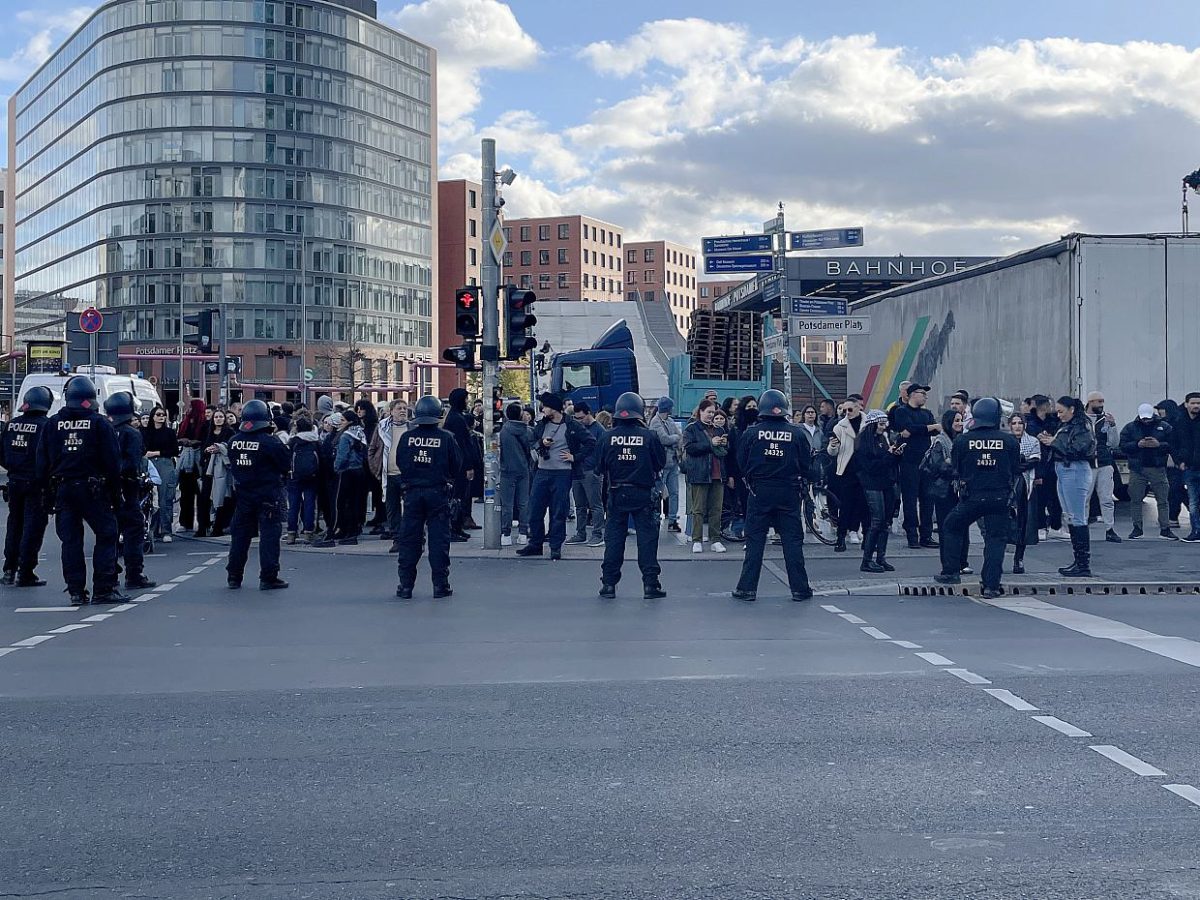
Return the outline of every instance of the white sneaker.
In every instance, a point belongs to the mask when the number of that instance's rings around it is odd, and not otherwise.
[[[528,536],[523,534],[518,534],[516,537],[516,545],[524,545],[528,543]]]
[[[711,543],[711,551],[718,553],[723,553],[727,552],[727,548],[719,541]]]
[[[702,542],[694,542],[692,546],[692,551],[695,555],[703,552],[703,546]]]
[[[173,539],[172,535],[168,534],[164,534],[160,540],[164,543],[172,543]]]
[[[848,540],[850,544],[859,545],[861,544],[861,538],[858,532],[850,532],[848,536]]]
[[[501,545],[504,547],[513,546],[513,538],[510,533],[510,535],[501,535]]]
[[[1058,540],[1070,540],[1070,535],[1066,528],[1055,531],[1050,531],[1050,538]]]

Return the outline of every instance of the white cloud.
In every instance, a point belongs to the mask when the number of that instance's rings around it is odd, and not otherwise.
[[[59,13],[50,13],[43,9],[30,9],[18,11],[14,17],[18,29],[27,35],[24,45],[7,57],[0,59],[0,81],[23,82],[45,61],[60,42],[83,23],[92,12],[92,8],[80,6],[71,8]]]
[[[481,98],[481,71],[485,69],[521,69],[534,65],[541,51],[537,43],[520,25],[509,6],[496,0],[425,0],[406,6],[385,18],[402,32],[433,47],[438,52],[438,114],[443,133],[439,136],[443,142],[455,143],[467,137],[472,129],[469,118],[479,106]]]

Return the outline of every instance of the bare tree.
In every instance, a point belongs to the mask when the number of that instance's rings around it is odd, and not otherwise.
[[[335,391],[354,395],[367,385],[373,383],[372,360],[362,349],[362,343],[350,328],[348,341],[342,342],[322,342],[315,345],[314,358],[316,364],[315,379],[318,383],[326,383]]]

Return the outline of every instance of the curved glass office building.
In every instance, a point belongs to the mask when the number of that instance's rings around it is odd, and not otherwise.
[[[122,368],[155,374],[167,395],[178,391],[181,318],[209,307],[227,310],[231,353],[240,357],[243,387],[279,399],[295,392],[301,378],[301,347],[316,382],[385,394],[411,392],[433,348],[434,187],[436,180],[434,51],[377,22],[374,1],[286,2],[271,0],[120,0],[102,5],[10,99],[10,239],[8,331],[21,339],[62,333],[63,316],[91,305],[120,313]],[[191,381],[199,370],[187,364],[183,377]]]

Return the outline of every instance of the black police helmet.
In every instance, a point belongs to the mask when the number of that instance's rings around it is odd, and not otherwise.
[[[645,413],[645,405],[642,397],[635,392],[625,392],[618,397],[614,409],[614,422],[626,422],[643,420]]]
[[[64,400],[66,408],[74,410],[90,410],[96,406],[97,393],[95,385],[89,377],[81,375],[76,375],[68,379],[64,387]]]
[[[790,413],[790,403],[781,391],[770,389],[762,393],[758,401],[758,414],[760,418],[786,418]]]
[[[31,388],[27,391],[21,408],[21,412],[48,412],[53,404],[53,395],[49,388],[39,385]]]
[[[976,400],[971,409],[975,427],[984,427],[999,428],[1001,415],[1001,406],[999,400],[993,397],[984,397]]]
[[[270,409],[264,401],[255,399],[245,403],[242,409],[242,417],[240,428],[241,432],[255,432],[267,429],[272,425],[273,420]]]
[[[433,395],[427,395],[420,398],[415,405],[413,411],[413,422],[418,425],[439,425],[444,411],[441,401]]]
[[[114,423],[118,425],[128,423],[133,417],[135,412],[134,397],[130,392],[122,391],[113,394],[104,402],[104,408],[106,413]]]

